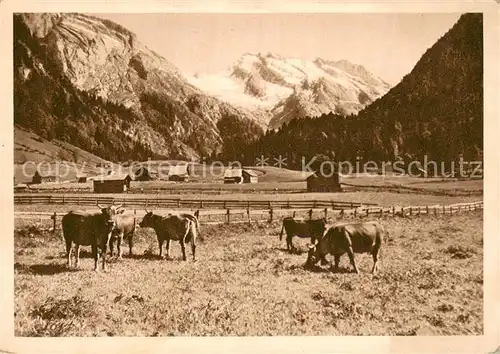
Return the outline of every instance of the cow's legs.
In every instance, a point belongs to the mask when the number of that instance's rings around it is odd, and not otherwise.
[[[114,237],[111,237],[109,241],[110,252],[110,256],[113,257],[114,253]]]
[[[339,266],[340,259],[341,255],[339,254],[334,254],[334,269],[337,270],[338,270]]]
[[[347,250],[348,255],[351,263],[354,269],[354,272],[358,274],[359,274],[359,272],[356,266],[354,257],[354,253],[352,247],[349,247]]]
[[[372,252],[373,262],[374,262],[372,270],[372,273],[375,274],[375,273],[378,269],[378,250],[376,250]]]
[[[98,271],[98,265],[99,255],[97,245],[92,245],[92,253],[94,260],[94,271]]]
[[[103,246],[102,245],[102,250],[101,254],[102,258],[102,268],[104,272],[106,269],[106,257],[107,249],[107,245],[105,242]]]
[[[296,250],[295,249],[295,248],[292,241],[293,235],[288,235],[287,233],[287,250],[292,251]]]
[[[121,244],[123,239],[123,234],[119,234],[121,235],[118,235],[117,242],[117,248],[118,258],[122,258]]]
[[[194,240],[194,236],[192,236],[191,242],[191,246],[193,261],[197,260],[195,259],[195,255],[196,245]]]
[[[133,251],[132,253],[133,243],[134,232],[133,232],[128,235],[129,254],[131,257],[133,253]]]
[[[76,244],[75,249],[76,256],[75,263],[75,268],[78,268],[79,264],[80,249],[80,245]]]
[[[183,261],[186,261],[187,260],[186,255],[185,244],[184,239],[181,239],[180,242],[180,244],[182,252]]]
[[[167,239],[166,242],[166,259],[169,259],[170,257],[169,252],[170,254],[170,239]]]
[[[159,250],[159,256],[161,260],[163,257],[163,241],[164,243],[163,239],[158,238]]]
[[[72,243],[71,241],[66,241],[66,245],[67,259],[67,265],[70,269],[71,267],[71,263]]]

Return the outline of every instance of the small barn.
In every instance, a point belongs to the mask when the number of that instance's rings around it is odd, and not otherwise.
[[[142,166],[134,172],[134,180],[137,181],[149,181],[154,179],[151,171],[146,168],[147,167]]]
[[[87,176],[85,175],[77,175],[76,178],[76,182],[79,183],[86,183],[87,181]]]
[[[229,168],[224,171],[224,183],[227,184],[239,184],[243,183],[243,170],[238,168]]]
[[[114,175],[102,176],[101,178],[97,178],[93,180],[94,193],[120,193],[128,191],[130,188],[130,183],[132,179],[129,174],[125,175]]]
[[[183,182],[187,181],[189,177],[188,172],[188,165],[186,164],[178,164],[180,165],[171,166],[168,171],[168,180],[171,181],[176,181]]]
[[[55,175],[43,174],[38,171],[36,171],[32,178],[32,184],[38,184],[52,182],[58,182],[59,180],[59,178]]]
[[[252,170],[248,170],[244,169],[242,170],[243,182],[244,183],[258,183],[258,176],[256,172]]]
[[[338,173],[329,174],[328,176],[323,176],[317,173],[314,173],[306,179],[307,185],[307,192],[337,192],[341,191],[340,179]]]

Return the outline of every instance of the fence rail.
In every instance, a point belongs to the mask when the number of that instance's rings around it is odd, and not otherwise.
[[[227,224],[265,222],[271,222],[276,221],[288,216],[305,218],[322,217],[337,219],[343,219],[373,217],[394,217],[399,216],[403,217],[420,216],[454,215],[472,211],[481,210],[485,207],[482,201],[469,203],[461,203],[449,205],[413,206],[371,207],[359,207],[350,209],[314,208],[286,209],[263,209],[259,210],[243,209],[215,209],[211,210],[207,209],[184,209],[183,211],[194,213],[198,217],[201,224]],[[15,218],[20,219],[52,220],[53,224],[52,230],[58,229],[58,219],[67,213],[63,212],[37,212],[39,211],[25,212],[18,211],[14,213]],[[174,210],[170,209],[159,208],[154,210],[157,214],[166,214],[173,211],[180,212],[179,208]],[[138,218],[144,217],[145,213],[144,209],[133,209],[131,212]]]
[[[72,195],[68,196],[62,195],[36,195],[28,194],[26,195],[14,195],[14,204],[61,204],[89,206],[94,206],[98,203],[103,204],[108,204],[115,203],[122,204],[126,207],[162,208],[193,209],[271,209],[330,208],[334,210],[351,209],[363,206],[373,206],[378,205],[373,203],[365,203],[322,200],[238,200],[197,199],[169,198],[158,196],[152,196],[139,198],[131,197],[108,197],[90,196]]]

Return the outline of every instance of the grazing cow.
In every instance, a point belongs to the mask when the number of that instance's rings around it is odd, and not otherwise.
[[[372,274],[377,270],[378,254],[383,242],[385,230],[379,223],[375,222],[366,222],[343,224],[339,224],[332,226],[318,242],[310,247],[306,264],[309,265],[314,265],[327,254],[333,254],[335,261],[335,269],[338,269],[340,258],[344,253],[347,253],[355,273],[359,273],[354,260],[354,253],[368,253],[372,254],[374,265],[373,263]]]
[[[125,210],[122,209],[118,211],[118,214],[113,216],[113,219],[115,222],[109,242],[110,251],[112,257],[114,253],[114,243],[116,240],[117,248],[118,258],[122,258],[121,244],[125,237],[128,241],[130,257],[133,253],[132,249],[133,247],[133,239],[135,234],[136,224],[136,219],[134,215],[122,215]]]
[[[113,219],[113,211],[109,208],[101,208],[101,213],[89,213],[75,212],[71,211],[62,217],[62,226],[64,239],[65,239],[68,262],[68,267],[71,267],[71,258],[72,244],[76,244],[76,254],[75,267],[78,267],[80,246],[91,246],[94,260],[94,270],[98,271],[99,250],[101,252],[102,260],[102,267],[105,271],[106,252],[107,246],[115,223]]]
[[[170,240],[176,240],[180,242],[184,262],[186,261],[185,242],[191,242],[191,247],[193,259],[195,261],[196,238],[199,232],[199,224],[198,220],[194,215],[186,213],[178,214],[170,214],[167,216],[156,215],[146,210],[146,214],[143,219],[138,225],[142,228],[150,227],[154,229],[156,233],[159,246],[159,252],[160,258],[163,258],[163,244],[166,240],[166,258],[169,258]]]
[[[322,237],[325,231],[327,222],[325,218],[318,219],[304,220],[296,220],[291,217],[284,217],[282,227],[280,235],[280,240],[282,240],[283,232],[285,229],[287,236],[287,250],[294,250],[295,248],[292,242],[292,238],[295,236],[302,238],[310,238],[312,244],[313,244]]]

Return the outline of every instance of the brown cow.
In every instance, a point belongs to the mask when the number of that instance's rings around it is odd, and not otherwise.
[[[295,248],[293,244],[292,239],[295,235],[301,238],[311,238],[311,244],[313,244],[322,237],[325,231],[327,222],[325,218],[318,219],[304,220],[297,220],[292,217],[284,217],[282,227],[280,235],[280,239],[282,241],[283,231],[286,231],[287,236],[286,240],[287,246],[287,250],[293,251]]]
[[[163,244],[166,240],[166,258],[169,258],[170,240],[179,240],[184,261],[186,261],[185,242],[191,242],[191,247],[193,259],[195,261],[196,239],[199,232],[199,224],[198,220],[194,215],[185,213],[179,214],[178,215],[172,214],[165,216],[156,215],[146,210],[146,214],[143,219],[138,225],[142,228],[150,227],[154,229],[156,233],[159,246],[159,252],[160,258],[163,258]]]
[[[319,241],[318,243],[310,246],[306,265],[314,265],[327,254],[333,254],[335,261],[335,269],[338,269],[340,258],[344,253],[347,253],[355,273],[359,273],[355,263],[354,253],[371,253],[374,262],[372,270],[372,274],[376,272],[378,265],[378,254],[383,242],[385,230],[377,221],[366,222],[339,224],[332,226]]]
[[[99,250],[101,252],[102,260],[102,267],[105,271],[106,251],[110,236],[114,226],[114,222],[112,212],[109,208],[102,208],[100,213],[89,213],[75,212],[71,211],[62,217],[62,223],[63,235],[65,240],[68,263],[68,267],[71,267],[71,258],[72,244],[76,244],[76,254],[75,267],[78,267],[80,246],[91,246],[94,260],[94,270],[98,271]]]

